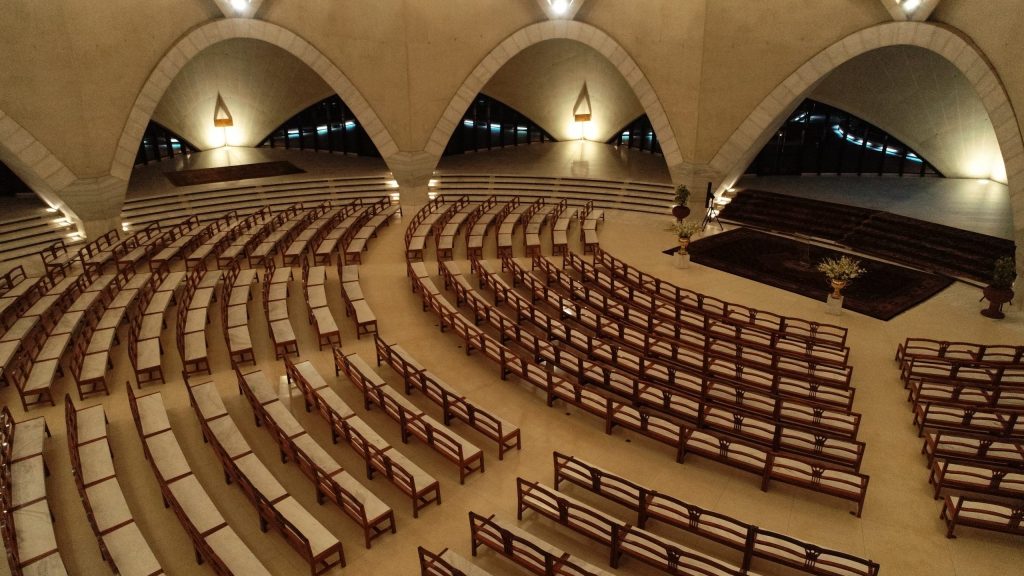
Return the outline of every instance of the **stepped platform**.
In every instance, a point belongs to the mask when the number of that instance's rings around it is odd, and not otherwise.
[[[951,278],[988,283],[995,259],[1003,255],[1014,255],[1015,246],[1013,241],[879,210],[798,197],[760,190],[747,189],[739,192],[719,215],[722,220],[784,234],[810,236],[823,239],[854,251],[882,258]]]

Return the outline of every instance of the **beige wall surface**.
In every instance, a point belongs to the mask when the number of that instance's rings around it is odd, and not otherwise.
[[[142,85],[169,47],[192,27],[216,17],[219,13],[213,3],[171,0],[149,0],[142,2],[68,0],[56,1],[22,0],[1,0],[0,7],[0,109],[19,123],[58,157],[79,177],[99,177],[107,174],[122,129]]]
[[[233,39],[214,45],[198,54],[174,79],[154,112],[153,119],[201,149],[215,148],[227,144],[233,146],[256,146],[272,131],[293,115],[312,104],[333,94],[331,88],[311,69],[299,59],[278,47],[257,40]],[[233,126],[225,129],[212,126],[218,93],[232,116]]]
[[[595,50],[576,41],[557,39],[542,42],[523,50],[498,71],[483,89],[484,93],[510,106],[531,119],[558,140],[579,139],[583,129],[585,139],[602,142],[608,140],[616,131],[645,112],[627,82],[609,60]],[[582,126],[576,124],[573,117],[574,108],[585,82],[590,99],[592,119]]]
[[[36,156],[52,153],[46,165],[64,175],[55,190],[68,187],[69,180],[110,176],[124,181],[130,141],[115,162],[119,143],[131,112],[138,99],[152,107],[164,100],[155,115],[199,140],[215,87],[227,83],[250,97],[224,94],[229,108],[257,133],[320,94],[323,87],[304,67],[274,48],[250,63],[230,65],[235,77],[209,80],[232,59],[245,57],[231,52],[234,41],[219,43],[197,58],[181,41],[192,31],[223,17],[215,2],[209,0],[126,2],[0,0],[0,137],[0,157],[8,157],[31,136]],[[610,66],[625,71],[627,85],[645,87],[637,99],[644,110],[663,109],[678,148],[672,176],[683,180],[721,153],[730,137],[778,85],[811,59],[851,34],[893,20],[881,2],[865,0],[774,0],[765,3],[742,0],[587,0],[574,18],[609,36],[592,49],[609,55]],[[548,18],[535,0],[266,0],[256,16],[312,44],[295,55],[320,72],[339,70],[366,102],[409,170],[429,173],[431,154],[424,152],[450,103],[473,97],[458,92],[474,72],[513,91],[505,76],[527,74],[526,85],[563,75],[543,61],[524,63],[529,53],[546,50],[537,38],[508,39]],[[909,108],[883,103],[910,94],[910,84],[885,83],[885,77],[865,59],[827,80],[821,93],[842,85],[878,86],[867,98],[842,100],[902,139],[934,147],[956,164],[967,160],[948,143],[967,140],[971,150],[992,149],[976,107],[968,111],[960,105],[969,95],[962,82],[935,102],[946,112],[957,102],[959,119],[942,125],[908,120]],[[931,16],[981,50],[1017,110],[1024,106],[1024,69],[1018,62],[1024,47],[1019,31],[1024,24],[1020,0],[944,0]],[[992,124],[1001,144],[1020,139],[1020,118],[1006,108]],[[147,80],[180,69],[167,94],[142,92]],[[1012,191],[1014,174],[1024,175],[1024,152],[1003,150]],[[510,52],[495,60],[502,62],[532,44],[537,46],[498,71],[484,65],[496,49]],[[35,164],[22,156],[15,169],[24,172]],[[586,57],[593,70],[610,67]],[[267,101],[257,101],[254,91],[266,91]],[[819,71],[825,78],[840,61]],[[619,86],[616,101],[629,101]],[[294,88],[294,93],[281,93],[281,84]],[[326,84],[337,87],[336,79],[324,78]],[[933,86],[945,91],[953,82]],[[856,75],[871,77],[856,83]]]
[[[810,3],[800,0],[774,0],[770,2],[750,2],[743,0],[715,0],[707,2],[707,19],[704,45],[697,145],[694,161],[700,163],[709,161],[750,112],[778,85],[802,64],[819,52],[853,32],[889,20],[890,16],[881,3],[858,0],[829,0]]]
[[[874,50],[855,58],[840,66],[818,85],[810,97],[847,111],[884,129],[919,153],[947,177],[976,178],[989,178],[1006,183],[1005,170],[992,124],[979,97],[967,79],[948,61],[930,51],[916,47],[900,46]]]

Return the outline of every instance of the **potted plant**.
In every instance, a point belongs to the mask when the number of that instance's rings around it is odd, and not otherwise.
[[[1013,257],[1009,256],[1004,256],[995,260],[991,282],[983,291],[984,298],[989,299],[989,307],[981,311],[982,315],[990,318],[999,319],[1004,318],[1005,314],[1001,311],[1002,305],[1013,300],[1014,294],[1012,287],[1016,278],[1016,269]]]
[[[866,270],[860,266],[860,261],[843,254],[840,258],[825,258],[818,263],[817,269],[825,275],[833,289],[830,298],[841,299],[841,290],[856,278],[864,274]]]
[[[690,194],[690,192],[685,184],[682,184],[676,187],[673,201],[672,214],[678,221],[682,221],[690,214],[690,210],[687,205]]]
[[[702,230],[702,225],[694,221],[679,220],[672,225],[671,229],[677,236],[680,248],[680,254],[687,254],[687,248],[693,235]]]

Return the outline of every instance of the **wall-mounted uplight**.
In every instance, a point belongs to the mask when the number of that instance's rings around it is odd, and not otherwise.
[[[569,9],[572,2],[569,0],[548,0],[548,1],[553,13],[557,15],[562,15],[566,13]]]
[[[921,4],[921,0],[902,0],[901,5],[902,8],[908,15],[914,12]]]
[[[231,0],[230,3],[231,7],[237,12],[242,13],[246,12],[250,6],[250,0]]]

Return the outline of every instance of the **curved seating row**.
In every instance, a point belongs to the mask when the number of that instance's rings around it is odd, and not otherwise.
[[[300,470],[314,485],[318,504],[328,498],[364,530],[366,548],[370,548],[372,540],[389,532],[394,533],[396,529],[394,513],[391,508],[363,486],[330,455],[305,429],[295,418],[281,400],[263,372],[255,368],[245,372],[235,369],[239,387],[252,408],[257,426],[265,428],[278,445],[283,462],[294,461]]]
[[[83,408],[76,408],[69,395],[65,395],[65,420],[73,475],[88,520],[98,541],[102,556],[116,573],[125,576],[157,576],[164,572],[133,517],[114,469],[113,454],[108,441],[107,421],[103,405],[99,404]]]
[[[645,273],[598,247],[594,252],[594,265],[602,268],[615,278],[628,282],[635,288],[657,298],[664,303],[694,313],[706,315],[720,322],[760,327],[782,337],[841,347],[845,346],[847,331],[845,327],[781,315],[724,300],[677,286],[660,278]]]
[[[278,268],[272,259],[267,262],[267,266],[264,274],[262,291],[264,312],[270,331],[270,335],[275,349],[275,358],[280,359],[290,354],[299,354],[296,336],[289,316],[288,305],[289,285],[292,275],[291,267]]]
[[[436,452],[457,466],[459,471],[460,484],[464,484],[466,477],[474,472],[485,472],[484,454],[479,448],[425,413],[384,382],[358,354],[342,355],[342,363],[340,367],[348,379],[363,395],[365,408],[369,410],[372,404],[380,407],[385,414],[399,424],[403,442],[407,444],[409,437],[414,436]]]
[[[636,527],[646,528],[651,521],[660,522],[743,553],[739,565],[744,570],[749,569],[754,559],[759,559],[817,576],[872,576],[878,573],[879,565],[875,562],[792,538],[686,502],[643,486],[610,471],[593,465],[573,456],[554,452],[554,489],[559,490],[562,482],[568,482],[637,513]]]
[[[127,388],[131,413],[146,458],[149,462],[159,486],[166,507],[170,507],[193,543],[197,565],[208,562],[217,575],[271,576],[269,572],[223,517],[218,508],[194,474],[171,427],[161,393],[155,392],[137,397],[129,384]]]
[[[220,291],[220,303],[222,331],[228,348],[230,360],[233,367],[248,363],[255,363],[255,359],[249,322],[248,302],[252,299],[252,291],[259,278],[255,269],[240,269],[240,261],[235,260],[224,273]]]
[[[310,566],[312,576],[325,573],[335,566],[345,566],[345,557],[342,543],[292,496],[254,453],[224,406],[220,393],[213,382],[193,383],[186,382],[190,403],[200,424],[205,442],[210,444],[223,468],[226,483],[234,483],[240,487],[259,515],[261,528],[265,533],[270,527],[281,533],[291,546],[299,552]]]
[[[59,552],[53,525],[53,518],[47,498],[45,479],[48,472],[43,456],[44,442],[50,433],[42,417],[16,423],[8,407],[4,406],[0,411],[0,533],[11,572],[15,576],[48,575],[59,576],[68,574]]]
[[[407,396],[414,389],[421,391],[426,397],[442,408],[443,424],[450,427],[452,419],[458,419],[497,444],[499,461],[503,459],[504,453],[512,448],[521,449],[521,436],[519,427],[498,418],[455,391],[446,383],[417,362],[410,354],[397,344],[387,344],[379,335],[375,334],[376,359],[378,367],[384,361],[403,378]]]
[[[290,383],[297,385],[303,395],[307,412],[315,408],[331,427],[332,440],[335,444],[343,438],[366,463],[367,477],[371,479],[376,472],[380,474],[412,500],[414,518],[418,517],[419,510],[434,502],[441,504],[440,483],[382,438],[345,403],[308,361],[295,364],[289,359],[285,359],[286,374]],[[340,348],[334,347],[336,377],[340,372],[338,361],[343,354]]]
[[[345,238],[344,249],[344,260],[346,264],[358,264],[362,262],[362,252],[366,250],[366,246],[370,238],[376,237],[380,227],[390,225],[390,219],[396,214],[401,214],[401,208],[399,204],[392,204],[387,196],[372,203],[368,210],[369,218],[363,222],[361,227],[355,230],[351,236]]]
[[[327,303],[326,284],[326,267],[321,265],[310,266],[307,259],[303,258],[301,267],[303,283],[303,287],[308,319],[315,331],[318,339],[318,349],[322,350],[324,346],[341,345],[341,337],[339,328]]]

